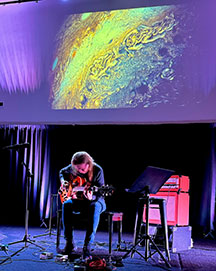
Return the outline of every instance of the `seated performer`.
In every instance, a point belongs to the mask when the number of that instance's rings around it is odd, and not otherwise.
[[[62,252],[64,254],[69,254],[75,250],[75,246],[73,238],[74,218],[74,212],[86,212],[88,215],[88,220],[86,232],[83,249],[83,258],[90,257],[91,245],[94,241],[95,236],[99,223],[100,218],[100,214],[105,211],[106,207],[105,200],[100,194],[94,193],[91,189],[92,186],[100,187],[104,185],[104,178],[103,169],[99,165],[95,163],[93,159],[87,152],[82,151],[80,152],[76,152],[72,157],[71,162],[72,163],[60,170],[59,174],[61,185],[60,191],[67,191],[65,198],[63,194],[60,196],[63,203],[62,210],[62,218],[63,222],[64,236],[66,240],[66,245]]]

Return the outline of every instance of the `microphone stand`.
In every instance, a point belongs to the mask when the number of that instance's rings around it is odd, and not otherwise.
[[[19,240],[14,242],[8,243],[9,246],[14,244],[23,243],[24,243],[24,246],[15,252],[11,255],[10,254],[10,258],[7,258],[1,262],[0,263],[1,264],[3,263],[23,250],[28,247],[27,243],[32,244],[38,247],[42,250],[45,250],[45,248],[39,245],[34,243],[35,241],[30,239],[29,236],[28,231],[29,213],[29,199],[30,183],[31,177],[32,179],[34,175],[30,172],[30,170],[25,162],[23,161],[21,164],[25,167],[27,171],[26,176],[26,196],[25,215],[25,234],[23,238],[24,239]]]

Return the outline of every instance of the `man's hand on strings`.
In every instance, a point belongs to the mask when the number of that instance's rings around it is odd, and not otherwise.
[[[90,186],[88,185],[86,185],[84,189],[83,194],[88,200],[92,200],[93,196],[93,191],[90,190]]]

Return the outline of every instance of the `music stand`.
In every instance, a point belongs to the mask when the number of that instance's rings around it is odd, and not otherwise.
[[[159,249],[149,234],[149,207],[150,203],[149,198],[149,194],[156,194],[164,183],[173,175],[174,171],[172,170],[165,169],[149,166],[145,170],[132,185],[128,192],[132,193],[136,193],[139,197],[138,205],[136,213],[136,218],[134,234],[134,239],[132,248],[122,257],[125,258],[131,253],[132,257],[135,252],[136,252],[147,261],[149,257],[149,243],[150,241],[157,252],[158,252],[168,267],[171,267],[169,263]],[[145,234],[142,236],[140,236],[141,224],[143,219],[144,203],[146,204],[146,221]],[[142,255],[136,248],[141,242],[145,241],[145,256]]]

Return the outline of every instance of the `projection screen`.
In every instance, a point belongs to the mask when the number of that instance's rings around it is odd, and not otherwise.
[[[127,1],[120,5],[109,5],[106,0],[103,4],[99,1],[42,0],[44,1],[0,6],[0,35],[1,39],[0,48],[0,102],[4,102],[0,109],[0,123],[73,123],[77,124],[100,123],[161,123],[184,122],[214,122],[216,118],[215,104],[216,90],[215,80],[216,76],[216,38],[214,34],[214,27],[216,19],[214,15],[214,8],[216,4],[212,1],[186,3],[181,1],[157,1],[158,4],[135,7],[131,6],[132,1]]]

